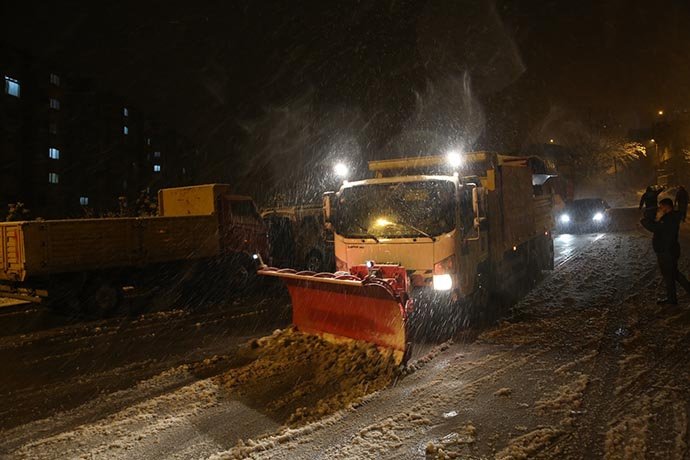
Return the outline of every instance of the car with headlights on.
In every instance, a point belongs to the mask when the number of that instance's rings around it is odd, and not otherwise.
[[[609,222],[609,211],[610,207],[605,200],[599,198],[576,199],[567,204],[557,216],[556,221],[558,230],[563,233],[591,232],[604,230],[607,226]]]

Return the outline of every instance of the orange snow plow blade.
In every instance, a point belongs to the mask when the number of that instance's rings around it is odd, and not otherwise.
[[[338,276],[326,274],[299,273],[289,269],[264,268],[257,272],[262,275],[280,278],[286,283],[292,302],[292,321],[294,326],[302,332],[321,336],[327,340],[338,341],[345,339],[350,339],[372,343],[384,350],[392,353],[397,364],[406,360],[406,349],[405,308],[390,285],[381,280],[362,280],[350,275]]]

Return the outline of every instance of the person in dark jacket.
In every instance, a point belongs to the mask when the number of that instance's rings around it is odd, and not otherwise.
[[[676,193],[675,200],[676,208],[679,212],[681,216],[682,221],[685,222],[687,213],[688,203],[688,192],[683,186],[679,186],[679,187]]]
[[[661,216],[658,221],[646,217],[642,219],[641,223],[645,228],[653,233],[653,248],[657,256],[659,267],[666,286],[666,297],[656,303],[661,304],[677,305],[676,282],[680,283],[686,292],[690,294],[690,283],[684,275],[678,271],[678,261],[680,254],[680,246],[678,240],[679,229],[681,217],[680,212],[674,211],[672,199],[666,198],[660,201],[659,206]]]
[[[661,192],[662,188],[655,186],[648,186],[645,192],[640,199],[639,208],[641,211],[644,206],[644,218],[651,220],[655,220],[658,206],[657,202],[658,196]]]

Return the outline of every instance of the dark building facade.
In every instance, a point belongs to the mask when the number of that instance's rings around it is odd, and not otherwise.
[[[0,76],[3,85],[0,97],[0,219],[4,218],[10,203],[22,202],[31,212],[30,217],[54,218],[83,216],[87,214],[100,215],[118,211],[121,197],[126,197],[133,213],[137,198],[145,191],[154,199],[159,188],[194,184],[198,152],[189,141],[146,115],[121,97],[98,90],[92,81],[62,71],[48,64],[38,62],[29,55],[0,45]]]

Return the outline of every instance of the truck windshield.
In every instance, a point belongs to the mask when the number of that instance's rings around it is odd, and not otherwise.
[[[455,225],[455,185],[449,181],[438,180],[434,181],[404,182],[397,183],[354,186],[341,191],[339,201],[339,217],[336,223],[336,232],[347,237],[382,237],[387,238],[404,237],[437,236],[451,231]]]

